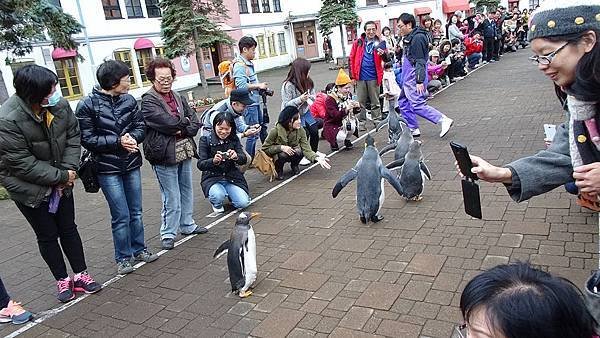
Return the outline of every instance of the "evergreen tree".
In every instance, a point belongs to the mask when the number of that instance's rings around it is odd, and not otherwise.
[[[356,0],[322,0],[322,7],[318,14],[319,24],[319,29],[322,35],[327,35],[331,34],[334,27],[339,27],[342,50],[343,56],[346,57],[346,51],[345,47],[346,43],[344,40],[343,31],[343,25],[352,25],[356,26],[358,22],[358,16],[356,12]]]
[[[77,49],[77,44],[71,36],[80,32],[82,27],[76,19],[44,0],[1,0],[0,5],[0,51],[6,51],[15,56],[23,56],[31,53],[34,43],[50,40],[53,46],[66,49]],[[0,73],[0,104],[7,100],[8,94],[1,72]],[[8,64],[14,60],[7,56],[6,63]]]
[[[224,22],[228,18],[227,9],[224,5],[222,0],[161,0],[160,5],[163,12],[163,16],[161,24],[161,34],[165,44],[165,52],[167,57],[172,58],[180,56],[189,56],[193,51],[195,53],[199,71],[201,85],[206,96],[207,93],[207,84],[202,59],[201,47],[209,47],[215,43],[221,42],[226,43],[232,43],[232,39],[221,29],[219,24]]]

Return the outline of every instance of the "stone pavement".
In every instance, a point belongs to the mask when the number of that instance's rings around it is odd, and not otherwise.
[[[355,163],[361,152],[362,142],[353,150],[334,154],[330,172],[316,167],[252,204],[249,210],[263,213],[254,225],[257,236],[259,274],[252,297],[241,300],[230,293],[225,258],[212,259],[213,251],[230,235],[233,217],[215,225],[207,235],[195,237],[129,275],[25,332],[23,336],[87,336],[285,337],[331,336],[336,337],[449,337],[460,316],[457,306],[465,283],[483,269],[509,261],[526,260],[581,285],[591,270],[598,267],[598,235],[597,216],[581,210],[562,188],[520,204],[511,201],[502,185],[481,184],[484,221],[472,219],[463,213],[459,182],[447,142],[454,139],[468,146],[471,154],[478,154],[498,165],[544,148],[543,123],[558,123],[564,118],[549,81],[527,62],[527,51],[506,55],[502,61],[482,68],[435,97],[430,103],[455,119],[455,126],[442,141],[437,127],[422,121],[424,153],[434,179],[427,184],[423,202],[404,202],[387,185],[388,195],[383,210],[384,220],[378,224],[361,225],[355,210],[355,184],[351,184],[334,200],[330,194],[335,181]],[[0,251],[0,272],[12,296],[37,313],[60,306],[53,296],[54,288],[50,273],[39,256],[32,231],[11,202],[0,203],[4,217]],[[115,276],[108,212],[103,196],[78,192],[77,217],[91,273],[103,282]],[[151,169],[144,165],[144,211],[149,246],[157,251],[160,195]],[[206,225],[216,220],[203,217],[211,211],[199,188],[200,173],[196,174],[196,221]],[[276,185],[251,171],[248,178],[254,197]],[[317,63],[312,73],[319,88],[336,74]],[[0,326],[0,337],[12,333],[15,326]],[[264,75],[281,80],[286,70]],[[386,139],[385,131],[375,136],[381,146]],[[272,121],[279,101],[271,100]]]

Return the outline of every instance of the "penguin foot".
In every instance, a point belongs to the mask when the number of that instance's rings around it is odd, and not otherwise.
[[[361,216],[360,219],[361,223],[366,224],[367,224],[367,221],[365,217]]]
[[[374,223],[376,223],[384,219],[384,217],[380,215],[375,215],[371,217],[371,221]]]
[[[417,202],[422,200],[423,198],[423,196],[421,195],[419,195],[412,198],[407,199],[410,201],[415,201]]]
[[[344,141],[344,145],[347,151],[348,150],[349,150],[353,148],[353,145],[351,141],[347,139],[345,140]]]
[[[246,298],[250,296],[253,292],[250,290],[248,290],[244,292],[240,291],[239,293],[239,297],[242,298]]]

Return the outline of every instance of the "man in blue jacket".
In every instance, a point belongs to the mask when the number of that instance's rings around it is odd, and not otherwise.
[[[429,52],[427,31],[420,27],[416,26],[415,16],[407,13],[404,13],[399,16],[398,25],[399,31],[403,38],[404,51],[402,65],[402,92],[399,98],[399,107],[412,132],[413,136],[420,136],[420,132],[416,116],[417,114],[435,124],[440,124],[441,128],[440,137],[445,136],[453,124],[453,120],[449,118],[431,106],[427,105],[426,100],[428,96],[427,89],[427,73],[426,68]]]

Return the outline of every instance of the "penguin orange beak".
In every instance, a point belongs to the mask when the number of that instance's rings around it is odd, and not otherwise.
[[[253,212],[251,213],[250,214],[250,219],[252,219],[258,217],[262,215],[260,212]]]

